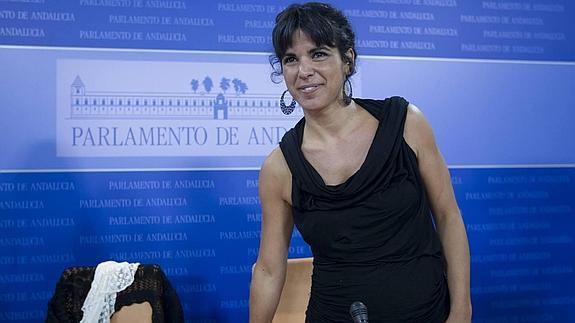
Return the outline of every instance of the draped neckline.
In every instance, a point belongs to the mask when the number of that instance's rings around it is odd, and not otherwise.
[[[312,175],[312,181],[318,186],[333,193],[343,191],[353,183],[354,179],[360,177],[367,170],[372,158],[374,158],[375,153],[373,152],[377,147],[378,138],[381,134],[383,126],[382,125],[382,119],[380,115],[381,112],[373,110],[371,106],[358,102],[360,99],[353,99],[360,107],[369,113],[378,121],[378,125],[373,137],[367,153],[359,168],[344,181],[338,184],[326,184],[324,179],[317,170],[305,156],[302,149],[303,140],[305,125],[305,116],[301,121],[297,128],[298,135],[297,150],[299,156],[308,170]]]

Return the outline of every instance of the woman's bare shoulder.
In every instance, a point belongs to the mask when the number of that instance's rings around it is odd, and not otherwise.
[[[262,164],[261,171],[278,177],[289,176],[291,173],[288,166],[283,154],[280,148],[276,147],[267,157]]]
[[[291,173],[288,165],[280,148],[278,147],[272,151],[264,161],[260,171],[260,176],[259,183],[261,195],[266,195],[270,193],[280,194],[283,200],[291,202]]]
[[[435,146],[434,136],[430,125],[424,115],[418,107],[410,103],[407,108],[407,112],[404,129],[404,136],[405,140],[419,158],[421,151],[433,146]]]

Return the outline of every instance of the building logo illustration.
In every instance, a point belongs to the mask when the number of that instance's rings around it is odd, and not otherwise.
[[[174,118],[206,120],[212,119],[223,120],[278,119],[282,120],[302,118],[303,113],[299,105],[291,115],[287,116],[281,113],[278,95],[260,94],[248,94],[248,85],[239,79],[221,78],[219,91],[214,91],[212,79],[207,75],[202,82],[203,90],[198,92],[200,85],[198,79],[192,79],[190,83],[190,92],[158,93],[100,92],[90,92],[78,74],[71,85],[70,116],[74,119],[123,119],[138,118],[151,119]],[[228,92],[233,85],[234,94]]]

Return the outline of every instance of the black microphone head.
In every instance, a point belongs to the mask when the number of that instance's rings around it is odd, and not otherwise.
[[[359,301],[356,301],[351,304],[350,309],[349,311],[354,323],[368,323],[368,315],[367,308],[363,303]]]

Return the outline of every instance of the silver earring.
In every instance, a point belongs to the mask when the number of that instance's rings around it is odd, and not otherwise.
[[[342,90],[343,94],[343,98],[345,105],[350,104],[353,97],[353,90],[351,82],[349,78],[346,78],[346,79],[344,82]]]
[[[280,98],[280,108],[283,114],[286,115],[290,115],[294,110],[296,105],[296,101],[292,98],[292,102],[288,105],[285,104],[284,97],[288,90],[285,90],[282,94]]]

